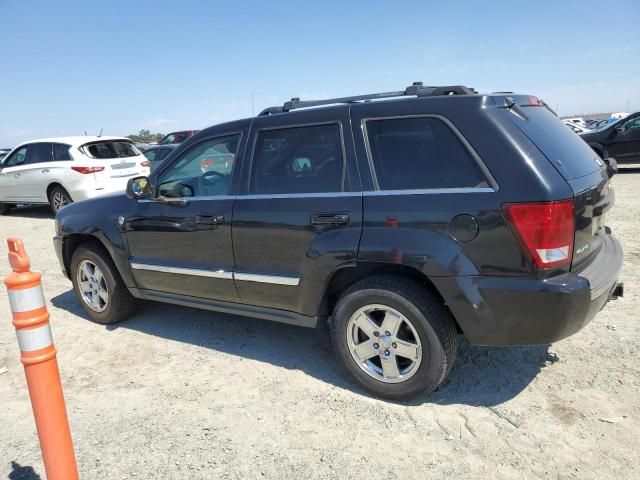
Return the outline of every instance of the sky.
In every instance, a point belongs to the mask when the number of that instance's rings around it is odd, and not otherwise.
[[[416,80],[431,85],[465,84],[483,92],[512,91],[540,96],[562,115],[598,112],[640,111],[640,0],[589,0],[401,1],[351,0],[223,2],[213,1],[76,1],[0,0],[0,147],[10,147],[22,141],[49,136],[91,134],[129,135],[143,129],[160,132],[200,128],[248,116],[293,97],[322,98],[402,89]]]

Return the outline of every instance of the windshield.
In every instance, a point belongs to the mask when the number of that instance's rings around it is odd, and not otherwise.
[[[141,155],[140,151],[130,142],[122,141],[104,141],[83,145],[80,149],[87,155],[92,158],[99,159],[108,159],[132,157],[134,156]]]

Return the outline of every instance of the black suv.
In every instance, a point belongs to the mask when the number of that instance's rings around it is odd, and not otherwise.
[[[311,327],[329,324],[336,353],[359,384],[378,395],[398,399],[436,389],[454,364],[458,333],[476,345],[544,344],[567,337],[584,327],[609,300],[623,294],[617,281],[623,259],[621,248],[604,221],[614,197],[605,166],[592,150],[535,97],[510,94],[478,94],[467,87],[429,87],[415,84],[402,91],[307,102],[295,99],[252,118],[209,127],[183,142],[150,176],[131,179],[126,195],[104,197],[66,206],[56,216],[55,247],[65,274],[72,280],[79,302],[91,318],[100,323],[117,322],[132,314],[136,297]]]
[[[617,163],[640,163],[640,112],[637,112],[627,117],[617,121],[595,131],[582,134],[581,138],[591,146],[595,152],[603,158],[613,157]]]

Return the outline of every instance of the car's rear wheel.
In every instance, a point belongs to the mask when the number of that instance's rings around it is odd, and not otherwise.
[[[104,248],[96,244],[81,245],[74,254],[71,263],[71,272],[74,289],[79,302],[89,317],[94,321],[101,324],[110,324],[122,321],[131,315],[135,307],[135,300],[131,295],[124,284],[113,262]]]
[[[60,186],[54,186],[51,190],[49,194],[49,203],[52,210],[55,215],[63,207],[73,202],[70,196],[64,188]]]
[[[381,275],[362,280],[350,288],[340,299],[335,309],[332,325],[332,339],[334,347],[347,370],[362,387],[379,396],[397,400],[406,399],[421,393],[430,393],[440,385],[452,367],[456,353],[456,325],[450,313],[437,296],[427,288],[414,280],[398,276]]]

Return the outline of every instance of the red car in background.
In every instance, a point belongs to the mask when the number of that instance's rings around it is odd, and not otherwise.
[[[184,131],[173,132],[168,134],[159,142],[159,145],[176,144],[181,143],[199,131],[200,130],[188,130]]]

